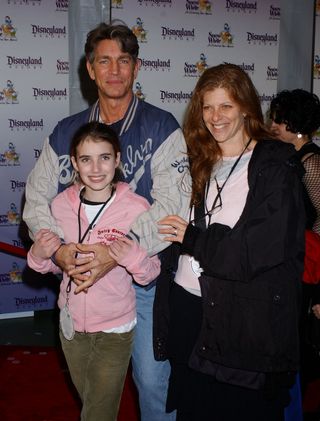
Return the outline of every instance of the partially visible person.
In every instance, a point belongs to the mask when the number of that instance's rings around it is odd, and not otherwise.
[[[320,235],[320,148],[312,140],[313,136],[320,127],[320,103],[319,99],[316,95],[301,89],[296,89],[291,91],[286,90],[279,93],[276,96],[271,102],[270,106],[271,130],[278,139],[284,142],[292,144],[297,152],[303,164],[305,171],[303,180],[306,190],[307,227]]]
[[[185,141],[181,130],[173,115],[146,102],[138,99],[133,93],[133,85],[139,71],[140,61],[138,57],[139,45],[136,37],[128,27],[121,25],[109,25],[102,23],[88,33],[85,48],[87,69],[90,77],[97,85],[99,99],[93,106],[79,113],[66,118],[59,122],[49,137],[45,140],[40,157],[28,178],[26,188],[26,201],[23,217],[29,228],[30,232],[34,234],[41,229],[49,229],[57,233],[63,241],[63,234],[51,214],[49,205],[58,192],[62,192],[70,182],[72,171],[69,153],[71,138],[78,128],[89,121],[99,121],[111,127],[118,135],[120,139],[124,179],[136,193],[147,199],[152,206],[133,221],[130,228],[130,236],[134,239],[152,255],[165,249],[169,244],[162,241],[158,234],[156,222],[167,213],[187,214],[190,197],[181,187],[184,175],[188,172]],[[154,283],[147,287],[135,286],[137,301],[137,322],[132,359],[133,377],[139,393],[141,421],[174,421],[175,415],[165,413],[165,403],[170,366],[168,362],[158,362],[154,360],[152,345],[152,317],[155,289]],[[87,245],[62,244],[53,257],[59,266],[72,276],[77,285],[76,292],[79,293],[89,288],[117,264],[109,253],[109,247],[99,243]],[[74,258],[78,250],[94,253],[94,259]]]
[[[313,141],[313,136],[320,126],[320,103],[319,99],[316,95],[301,89],[297,89],[290,91],[286,90],[279,92],[271,102],[270,107],[271,129],[277,138],[282,141],[293,145],[303,165],[305,172],[303,177],[304,191],[304,196],[307,218],[306,228],[320,235],[320,149]],[[308,314],[311,309],[316,317],[320,320],[320,284],[315,283],[320,280],[314,279],[314,284],[303,283],[302,291],[301,328],[301,372],[302,392],[304,393],[307,383],[316,373],[320,373],[314,366],[314,359],[310,357],[310,351],[313,353],[308,343],[306,343],[306,331],[309,317]]]
[[[66,243],[100,243],[109,245],[111,255],[118,265],[91,287],[86,293],[74,294],[76,286],[64,271],[58,302],[60,310],[60,339],[72,379],[82,401],[81,419],[88,421],[116,421],[122,392],[132,349],[136,319],[135,292],[132,281],[145,285],[155,279],[160,271],[160,260],[156,257],[148,257],[147,252],[134,241],[127,238],[131,223],[140,214],[150,207],[147,201],[131,191],[128,184],[119,181],[120,145],[117,136],[108,126],[97,122],[86,123],[76,132],[71,145],[71,159],[78,176],[78,181],[56,197],[51,204],[52,214],[63,233]],[[50,258],[60,244],[59,236],[48,230],[42,229],[35,236],[35,241],[28,254],[28,265],[41,273],[60,271]]]
[[[156,331],[155,351],[157,358],[170,358],[171,372],[167,405],[168,412],[177,409],[177,421],[233,421],[237,419],[249,421],[281,421],[289,398],[289,390],[299,365],[298,320],[300,284],[303,268],[305,222],[301,180],[302,170],[293,147],[274,140],[264,123],[258,94],[249,76],[240,67],[230,64],[223,64],[207,69],[201,76],[194,90],[184,125],[184,131],[191,165],[192,187],[192,204],[188,222],[175,214],[161,219],[159,231],[166,241],[181,243],[181,253],[174,281],[167,277],[157,284],[158,291],[155,306]],[[170,309],[166,315],[157,310],[166,308]]]

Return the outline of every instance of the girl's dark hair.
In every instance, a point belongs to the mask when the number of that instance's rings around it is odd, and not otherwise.
[[[307,136],[311,139],[313,133],[320,127],[320,103],[319,99],[316,95],[302,89],[296,89],[291,91],[287,90],[284,90],[277,94],[275,98],[271,101],[270,108],[270,117],[275,123],[279,124],[283,123],[286,124],[286,129],[293,133],[300,133]]]
[[[203,120],[203,101],[204,95],[208,92],[218,88],[222,88],[226,90],[230,96],[239,106],[241,110],[245,115],[244,124],[244,128],[246,133],[249,137],[258,141],[264,139],[273,137],[265,125],[261,108],[260,100],[256,89],[247,73],[238,66],[233,64],[225,63],[209,68],[203,72],[196,85],[190,102],[187,111],[183,129],[188,149],[188,153],[190,161],[190,168],[192,179],[192,193],[191,204],[199,204],[204,194],[205,186],[210,177],[214,165],[221,156],[220,148],[213,138],[206,126]]]
[[[99,122],[89,122],[78,129],[74,135],[71,142],[70,149],[70,156],[73,156],[76,160],[77,152],[77,148],[80,144],[89,139],[95,142],[106,142],[112,145],[113,150],[116,155],[121,152],[119,139],[117,135],[111,128],[104,124]],[[121,170],[118,166],[115,170],[115,175],[113,181],[115,183],[118,181],[123,180],[123,175]]]
[[[117,41],[120,46],[122,52],[127,53],[130,55],[134,63],[137,61],[139,50],[139,45],[136,37],[130,28],[125,25],[109,25],[105,23],[100,23],[97,27],[90,31],[87,36],[87,40],[85,46],[85,55],[87,60],[92,64],[94,60],[94,53],[95,49],[100,41],[107,40],[113,40]]]

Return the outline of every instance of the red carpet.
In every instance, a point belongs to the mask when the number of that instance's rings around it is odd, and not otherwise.
[[[313,380],[315,381],[309,383],[306,392],[303,404],[304,411],[308,413],[313,413],[320,410],[320,379]]]
[[[76,393],[70,380],[68,370],[61,351],[51,347],[24,347],[0,346],[0,353],[0,417],[1,421],[79,421],[80,407]],[[129,372],[127,377],[119,413],[118,421],[138,421],[137,395]]]

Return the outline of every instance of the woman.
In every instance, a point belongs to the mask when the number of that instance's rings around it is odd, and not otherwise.
[[[312,141],[312,137],[320,126],[320,103],[319,99],[316,95],[301,89],[296,89],[292,91],[282,91],[271,101],[270,110],[270,115],[272,122],[271,129],[275,136],[282,141],[293,145],[302,161],[305,171],[303,181],[310,201],[307,205],[307,227],[320,235],[320,148]]]
[[[315,233],[320,235],[320,149],[312,140],[314,134],[320,125],[320,103],[319,99],[316,95],[301,89],[296,89],[291,91],[286,90],[279,93],[272,101],[270,107],[271,129],[277,138],[286,143],[292,144],[297,152],[298,156],[302,162],[305,172],[303,177],[305,206],[306,206],[307,221],[306,228],[310,229]],[[320,320],[320,288],[319,284],[310,284],[303,282],[302,307],[301,329],[302,349],[301,369],[302,387],[304,392],[308,380],[319,373],[315,366],[319,364],[319,360],[315,360],[311,357],[314,353],[305,341],[309,309],[311,307],[315,316]],[[312,279],[315,282],[320,279]]]
[[[298,302],[300,278],[303,270],[304,224],[299,162],[294,157],[294,148],[270,139],[271,135],[265,127],[258,95],[248,75],[236,65],[224,64],[206,70],[197,83],[187,112],[184,128],[190,158],[192,182],[192,196],[189,222],[173,214],[161,220],[159,232],[166,235],[163,240],[182,243],[181,254],[174,281],[169,287],[163,282],[158,282],[157,300],[155,304],[155,354],[160,359],[169,357],[172,369],[167,402],[168,410],[177,409],[177,421],[233,421],[237,419],[275,421],[283,419],[283,408],[287,404],[288,390],[298,366]],[[169,291],[169,314],[162,315],[157,309],[167,307],[163,303],[167,298],[163,291]],[[165,320],[169,320],[168,333],[166,337]],[[302,218],[296,218],[296,214],[302,214]]]
[[[156,278],[160,271],[160,260],[156,257],[149,258],[145,250],[126,237],[132,223],[138,215],[150,207],[147,201],[131,191],[128,184],[120,182],[120,146],[118,136],[107,126],[96,121],[86,124],[77,131],[72,141],[70,154],[73,167],[77,171],[79,180],[55,198],[52,203],[52,213],[64,233],[64,237],[67,242],[80,243],[94,243],[99,242],[110,245],[110,254],[119,264],[85,292],[75,293],[76,286],[65,272],[61,283],[58,303],[60,310],[60,338],[71,376],[82,402],[81,420],[92,421],[102,420],[109,421],[116,421],[122,391],[131,354],[136,320],[135,293],[132,280],[144,285]],[[61,243],[57,235],[47,230],[40,230],[35,237],[35,241],[28,254],[28,265],[41,273],[60,271],[49,258]]]

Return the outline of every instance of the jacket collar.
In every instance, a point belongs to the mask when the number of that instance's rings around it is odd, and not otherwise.
[[[135,116],[139,101],[135,94],[133,97],[131,101],[123,119],[122,118],[121,130],[120,128],[119,136],[120,136],[127,131],[130,127]],[[92,107],[89,117],[89,122],[94,121],[99,121],[100,115],[100,110],[99,101],[98,99]]]

